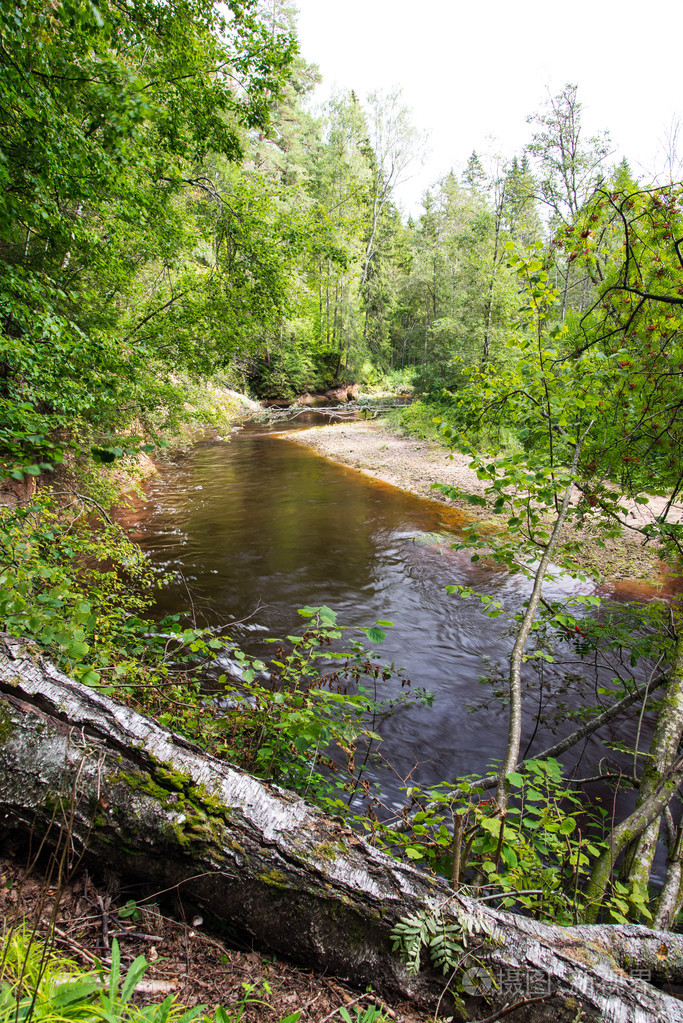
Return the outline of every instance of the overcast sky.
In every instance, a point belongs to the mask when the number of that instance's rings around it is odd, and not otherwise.
[[[520,151],[532,131],[525,117],[541,107],[549,89],[555,94],[567,81],[578,84],[587,135],[607,128],[615,145],[615,163],[625,154],[634,169],[649,177],[665,170],[668,141],[683,110],[683,79],[680,56],[683,21],[683,0],[665,0],[636,4],[629,0],[572,0],[571,4],[550,0],[468,0],[301,0],[294,0],[299,10],[298,31],[303,56],[320,67],[324,81],[316,96],[322,102],[331,88],[354,89],[361,99],[371,92],[400,86],[416,126],[429,134],[425,163],[399,191],[403,209],[416,211],[422,192],[452,167],[459,171],[472,150],[498,152],[507,158]],[[678,148],[683,156],[683,137]]]

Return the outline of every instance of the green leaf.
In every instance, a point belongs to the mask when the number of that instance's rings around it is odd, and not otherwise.
[[[93,687],[98,685],[100,681],[100,675],[94,670],[90,669],[79,676],[79,681],[86,686]]]
[[[318,610],[321,623],[326,626],[335,626],[337,619],[337,613],[328,607],[323,605]]]
[[[130,999],[146,970],[148,965],[144,956],[141,955],[136,958],[128,969],[127,973],[122,986],[120,998],[123,1003],[127,1003]]]
[[[110,973],[109,980],[109,997],[113,999],[117,996],[120,973],[120,950],[117,939],[113,939],[112,944]]]
[[[92,1000],[93,995],[101,989],[101,984],[95,981],[74,981],[60,984],[50,998],[50,1002],[53,1007],[59,1010],[63,1010],[68,1006],[74,1007],[77,1003],[88,1002]]]
[[[80,660],[90,649],[89,644],[83,642],[77,641],[71,643],[67,646],[66,651],[70,658],[77,660]]]
[[[375,627],[368,628],[363,630],[366,634],[372,643],[382,643],[386,637],[386,633],[380,628],[375,626]]]
[[[406,846],[405,852],[409,859],[416,860],[422,859],[425,855],[425,851],[423,847],[419,846]]]
[[[517,866],[519,861],[516,853],[510,845],[504,844],[501,849],[501,857],[502,859],[508,867],[513,868]]]
[[[174,1023],[189,1023],[197,1017],[203,1014],[206,1009],[206,1005],[198,1005],[188,1010],[176,1019],[175,1018]],[[234,1023],[231,1019],[229,1023]]]

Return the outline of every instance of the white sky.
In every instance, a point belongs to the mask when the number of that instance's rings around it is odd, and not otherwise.
[[[459,172],[473,149],[510,157],[521,150],[532,130],[525,116],[541,107],[549,89],[556,94],[567,81],[578,84],[586,135],[608,129],[615,145],[614,163],[626,155],[633,169],[648,179],[666,169],[668,141],[680,115],[683,120],[683,80],[680,50],[683,33],[683,0],[652,0],[635,4],[634,0],[468,0],[294,0],[299,10],[298,33],[304,58],[319,65],[324,81],[315,98],[323,101],[331,88],[354,89],[361,100],[370,92],[400,86],[416,127],[429,133],[425,163],[399,190],[399,201],[405,210],[416,212],[423,191],[452,168]],[[683,157],[683,137],[678,148]]]

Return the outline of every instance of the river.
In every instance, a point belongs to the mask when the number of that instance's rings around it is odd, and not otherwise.
[[[482,770],[504,752],[507,730],[506,710],[494,699],[488,708],[471,714],[469,706],[491,692],[479,679],[507,659],[512,643],[505,618],[486,618],[476,598],[461,599],[445,594],[448,584],[465,584],[499,599],[507,611],[519,610],[530,583],[450,550],[446,539],[459,536],[463,514],[437,501],[421,499],[333,462],[264,428],[247,427],[226,441],[205,441],[173,460],[145,484],[145,498],[120,516],[155,565],[177,573],[160,597],[158,613],[185,611],[191,606],[205,623],[241,622],[227,631],[247,652],[262,655],[264,634],[283,636],[303,629],[297,607],[326,605],[337,611],[341,625],[370,626],[382,618],[394,623],[379,651],[383,660],[401,666],[414,687],[424,687],[434,694],[433,707],[412,704],[397,711],[383,726],[382,754],[392,767],[382,773],[381,784],[385,797],[396,804],[406,778],[428,785]],[[548,725],[536,727],[537,693],[526,705],[524,747],[535,730],[531,752],[542,750],[555,739]],[[593,589],[565,576],[547,584],[543,594],[549,599]],[[580,748],[586,770],[597,758],[599,745],[595,740]],[[545,671],[546,692],[561,685],[561,672],[548,664]],[[613,733],[622,743],[634,738],[634,728],[621,722]],[[401,690],[399,678],[386,683],[386,696]],[[573,727],[564,713],[557,734],[565,733]],[[581,702],[571,695],[562,697],[570,707]],[[310,412],[300,424],[309,426],[317,414]]]

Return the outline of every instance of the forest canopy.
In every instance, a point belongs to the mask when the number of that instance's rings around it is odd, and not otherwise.
[[[290,398],[349,380],[379,384],[389,373],[427,393],[458,385],[464,367],[501,359],[519,313],[516,257],[540,246],[561,292],[562,314],[589,307],[596,283],[569,260],[565,237],[598,183],[619,189],[637,188],[627,164],[610,169],[608,138],[582,138],[577,87],[569,86],[538,114],[527,151],[509,159],[472,156],[459,175],[452,171],[425,194],[419,218],[402,221],[395,190],[419,160],[423,141],[396,91],[360,99],[353,93],[335,95],[315,114],[308,98],[320,75],[297,54],[295,25],[288,7],[249,0],[127,4],[74,2],[2,4],[2,90],[0,156],[0,244],[2,248],[2,461],[6,475],[38,474],[61,459],[71,444],[111,451],[122,428],[145,441],[187,414],[188,382],[218,375],[263,397]]]

